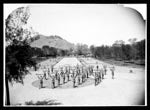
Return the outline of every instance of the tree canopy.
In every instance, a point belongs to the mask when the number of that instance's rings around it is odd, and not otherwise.
[[[15,81],[19,82],[23,82],[23,78],[28,72],[27,67],[34,66],[36,64],[34,60],[32,60],[31,48],[29,44],[27,39],[29,38],[31,33],[27,30],[29,29],[24,28],[24,24],[25,26],[30,15],[28,7],[22,7],[15,10],[10,14],[6,20],[5,29],[6,46],[6,76],[9,80],[10,81],[14,80]]]

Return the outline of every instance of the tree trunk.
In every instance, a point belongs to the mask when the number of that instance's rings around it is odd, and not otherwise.
[[[5,81],[6,87],[6,105],[10,105],[10,98],[9,89],[9,85],[7,77],[6,77]]]

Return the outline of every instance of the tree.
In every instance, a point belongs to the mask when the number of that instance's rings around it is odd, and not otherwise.
[[[122,59],[124,56],[122,48],[122,44],[123,45],[126,43],[122,40],[116,40],[114,44],[113,45],[114,51],[115,59]]]
[[[50,53],[50,47],[48,45],[44,45],[43,47],[42,45],[42,51],[43,49],[44,56],[48,56]]]
[[[137,40],[136,38],[134,38],[127,40],[131,43],[129,44],[135,44]]]
[[[143,59],[141,60],[145,59],[145,40],[146,39],[142,40],[136,43],[135,47],[137,51],[136,53],[138,54],[136,55],[138,59]]]
[[[73,55],[74,53],[73,54],[74,49],[72,48],[71,47],[68,51],[68,55]]]
[[[88,49],[88,45],[84,44],[77,44],[76,47],[76,53],[79,55],[85,55],[85,56],[91,51]]]
[[[36,47],[32,47],[32,55],[36,57],[40,57],[44,55],[44,54],[41,48]]]
[[[137,54],[136,43],[137,39],[135,38],[127,40],[130,42],[132,51],[131,52],[132,59],[136,59],[137,58]]]
[[[90,48],[90,50],[93,56],[96,57],[95,54],[95,49],[94,45],[91,45]]]
[[[137,59],[144,60],[145,58],[145,39],[138,42],[136,42],[136,38],[132,39],[127,40],[131,43],[129,44],[124,44],[126,43],[122,40],[116,40],[112,46],[105,46],[103,45],[95,47],[92,45],[90,46],[90,50],[94,57],[97,58],[114,58],[116,60],[133,60]]]
[[[50,47],[49,50],[50,54],[49,52],[49,55],[55,57],[57,56],[57,49],[53,47]]]
[[[125,60],[130,60],[132,58],[131,53],[132,49],[131,51],[131,45],[128,44],[124,45],[124,43],[121,47],[122,49],[123,55],[122,59]]]
[[[13,83],[13,81],[15,81],[23,84],[23,79],[25,76],[25,75],[29,73],[27,67],[35,66],[36,64],[34,60],[32,59],[31,48],[28,42],[28,38],[30,37],[31,32],[24,28],[23,26],[28,23],[27,22],[27,21],[30,15],[29,12],[29,8],[27,7],[22,7],[15,10],[10,14],[6,20],[5,25],[6,26],[5,28],[6,46],[6,67],[5,75],[6,93],[6,105],[10,105],[9,92],[9,82]]]

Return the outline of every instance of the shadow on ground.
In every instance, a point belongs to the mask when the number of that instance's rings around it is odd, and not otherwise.
[[[73,88],[73,82],[71,81],[69,81],[63,84],[62,82],[58,87],[57,81],[55,84],[55,89],[66,89]],[[86,87],[84,86],[94,85],[94,79],[92,78],[88,78],[84,81],[86,82],[80,83],[79,86],[77,82],[76,81],[75,88]],[[49,78],[48,80],[44,80],[43,84],[43,88],[47,88],[52,89],[52,86],[51,81]],[[41,81],[37,80],[33,82],[32,81],[32,85],[35,87],[40,88],[40,82]]]

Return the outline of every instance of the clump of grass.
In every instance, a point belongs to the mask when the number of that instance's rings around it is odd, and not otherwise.
[[[61,105],[61,103],[60,102],[56,102],[56,100],[47,100],[34,102],[32,100],[28,102],[25,102],[25,105]]]

